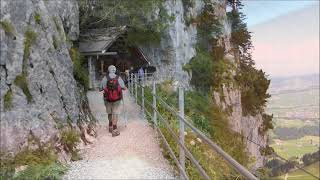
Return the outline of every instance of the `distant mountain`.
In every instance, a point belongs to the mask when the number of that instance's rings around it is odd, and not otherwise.
[[[271,78],[271,82],[269,90],[270,93],[273,94],[288,92],[293,91],[293,92],[298,91],[300,91],[308,89],[319,89],[319,74],[312,74],[310,75],[295,76],[287,77],[277,77]]]

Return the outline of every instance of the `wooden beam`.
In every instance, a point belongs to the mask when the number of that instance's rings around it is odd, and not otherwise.
[[[98,56],[105,55],[116,55],[119,53],[115,52],[103,52],[105,53],[99,52],[91,52],[89,53],[81,53],[85,56],[94,55],[100,55]]]

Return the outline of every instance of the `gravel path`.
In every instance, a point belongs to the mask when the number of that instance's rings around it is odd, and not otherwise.
[[[136,105],[126,92],[124,97],[126,106],[125,107],[127,113],[128,121],[126,129],[124,126],[123,114],[118,125],[121,135],[113,138],[110,133],[107,132],[107,116],[102,99],[102,94],[95,91],[88,92],[89,101],[91,109],[94,115],[100,121],[100,127],[98,130],[98,137],[96,141],[93,145],[86,147],[84,155],[84,159],[80,161],[72,162],[70,169],[64,177],[63,179],[174,179],[173,170],[168,164],[168,162],[163,158],[155,131],[149,126],[147,122],[140,117],[140,107]]]

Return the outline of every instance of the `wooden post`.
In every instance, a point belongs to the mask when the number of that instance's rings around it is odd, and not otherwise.
[[[148,79],[147,69],[145,69],[144,74],[144,79],[146,83]]]
[[[153,79],[153,87],[152,91],[153,97],[153,121],[155,126],[157,126],[157,119],[156,104],[156,88],[155,79]]]
[[[180,86],[179,89],[179,113],[182,118],[184,118],[184,91],[183,87]],[[179,139],[182,145],[183,143],[184,145],[184,122],[179,117]],[[180,147],[179,159],[181,167],[182,167],[185,172],[185,153],[183,149],[183,148]],[[184,178],[182,177],[181,177],[182,179]]]
[[[142,113],[142,117],[145,118],[145,106],[144,91],[144,75],[141,80],[141,103]]]
[[[133,73],[131,73],[131,83],[130,81],[131,85],[131,93],[133,96],[133,82],[134,80]]]
[[[101,67],[101,73],[105,72],[104,71],[104,61],[102,60],[100,61]]]
[[[137,78],[138,78],[137,74],[133,75],[135,76],[135,100],[137,104],[138,102],[138,93],[137,90],[138,92],[137,82],[138,82]]]
[[[127,81],[129,93],[133,93],[131,91],[131,75],[129,72]]]

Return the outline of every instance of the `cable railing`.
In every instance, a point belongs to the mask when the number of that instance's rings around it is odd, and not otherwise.
[[[138,96],[139,98],[139,104],[141,105],[142,111],[143,116],[147,115],[152,120],[155,129],[156,129],[164,143],[171,157],[174,161],[178,168],[182,179],[189,179],[185,170],[186,156],[196,168],[201,176],[205,179],[211,179],[205,170],[198,161],[192,154],[188,149],[185,144],[184,139],[185,125],[193,131],[199,137],[205,142],[209,145],[210,149],[216,152],[230,165],[240,174],[247,179],[252,180],[258,180],[252,173],[239,163],[235,160],[220,147],[187,120],[186,119],[184,113],[184,87],[178,87],[179,94],[178,103],[179,107],[178,111],[174,108],[167,104],[162,98],[157,95],[156,90],[156,84],[160,82],[154,74],[146,73],[140,77],[136,74],[130,74],[128,84],[129,90],[132,95],[135,99],[135,102],[138,103]],[[162,105],[165,110],[173,114],[179,121],[179,135],[176,134],[165,117],[162,116],[157,107],[157,102]],[[177,158],[164,135],[159,127],[159,122],[163,123],[179,147],[179,158]],[[148,101],[145,97],[144,89],[146,85],[152,85],[152,102]],[[146,104],[151,107],[152,112],[149,112],[146,107]],[[138,92],[138,87],[140,91]],[[139,96],[138,93],[141,93]]]

